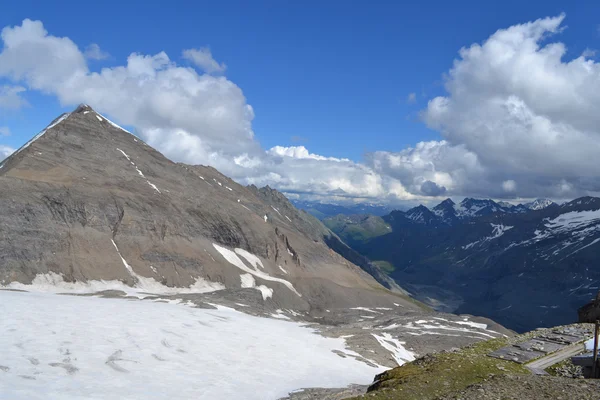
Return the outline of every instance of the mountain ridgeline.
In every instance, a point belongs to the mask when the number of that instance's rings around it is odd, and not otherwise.
[[[382,217],[362,215],[349,216],[341,215],[325,219],[324,223],[357,251],[370,259],[418,299],[440,310],[485,316],[517,331],[526,331],[542,326],[551,326],[573,322],[577,317],[576,309],[596,295],[600,282],[600,272],[598,268],[600,244],[600,198],[582,197],[561,205],[542,199],[530,203],[515,205],[491,200],[466,198],[458,205],[448,198],[431,209],[421,205],[406,211],[394,211]]]
[[[295,208],[282,194],[270,188],[244,187],[210,167],[173,162],[135,136],[83,104],[73,112],[61,115],[39,134],[0,164],[0,286],[21,284],[77,290],[82,287],[132,287],[152,292],[167,293],[177,290],[229,293],[257,298],[257,302],[275,307],[302,310],[371,305],[388,306],[394,302],[416,310],[422,309],[401,293],[401,289],[375,265],[344,244],[316,218]],[[397,292],[386,291],[381,284]]]

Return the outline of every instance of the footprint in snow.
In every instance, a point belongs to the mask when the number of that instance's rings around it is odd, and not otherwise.
[[[0,371],[7,372],[11,369],[9,367],[0,365]]]
[[[33,365],[39,365],[39,360],[33,357],[28,357],[29,362]]]
[[[160,329],[165,333],[166,333],[182,338],[184,338],[184,336],[179,334],[165,329]]]
[[[80,370],[76,367],[70,364],[66,363],[50,363],[47,365],[54,367],[59,367],[65,369],[65,370],[69,375],[73,375]]]
[[[230,319],[227,317],[225,317],[217,315],[210,313],[206,313],[222,321],[227,321]]]
[[[130,372],[116,363],[118,361],[128,361],[121,358],[122,352],[121,350],[116,350],[112,355],[108,357],[107,361],[105,362],[108,366],[117,371],[126,373]]]

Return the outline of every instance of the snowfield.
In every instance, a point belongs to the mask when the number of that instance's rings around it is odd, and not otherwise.
[[[343,338],[325,338],[298,323],[283,320],[255,317],[219,305],[217,310],[196,308],[180,304],[142,300],[119,299],[0,290],[0,314],[2,318],[0,341],[0,399],[48,399],[278,399],[295,389],[311,387],[344,387],[351,383],[368,384],[383,368],[371,367],[350,357],[342,358],[331,351],[347,352]]]

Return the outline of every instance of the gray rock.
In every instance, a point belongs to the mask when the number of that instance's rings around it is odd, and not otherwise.
[[[327,240],[334,235],[316,219],[296,209],[281,193],[269,188],[243,187],[211,167],[174,163],[133,135],[115,126],[86,105],[52,123],[43,135],[4,161],[0,173],[0,284],[16,281],[27,284],[40,274],[56,273],[66,281],[117,280],[133,286],[138,276],[152,278],[169,287],[188,287],[199,278],[222,284],[229,289],[240,289],[240,275],[244,273],[226,260],[214,247],[213,243],[230,248],[241,248],[261,258],[267,275],[290,281],[302,296],[297,296],[283,284],[256,278],[256,285],[265,285],[274,290],[271,301],[279,307],[303,310],[356,306],[388,306],[398,301],[408,310],[419,310],[418,306],[404,297],[399,298],[387,291],[370,275],[328,247]],[[132,268],[134,276],[124,266],[121,255]]]

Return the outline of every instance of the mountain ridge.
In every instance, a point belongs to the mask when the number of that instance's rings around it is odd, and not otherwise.
[[[399,299],[385,291],[373,277],[331,249],[326,242],[333,234],[315,219],[296,210],[282,194],[270,188],[243,187],[211,167],[174,163],[138,138],[86,105],[82,105],[70,113],[63,114],[2,163],[0,170],[0,219],[2,223],[0,249],[4,266],[0,269],[0,282],[5,285],[14,282],[29,284],[41,276],[51,280],[57,275],[66,283],[96,281],[119,282],[132,286],[148,283],[165,288],[204,287],[208,292],[217,286],[235,290],[244,289],[245,282],[256,282],[249,286],[277,303],[293,308],[327,307],[333,304],[387,304]],[[390,289],[399,290],[397,285],[391,281]],[[413,301],[404,300],[411,309]]]
[[[507,211],[491,200],[464,199],[459,206],[448,200],[433,208],[436,219],[427,224],[420,220],[411,220],[405,216],[423,211],[425,207],[417,207],[405,212],[395,211],[379,219],[391,227],[389,233],[368,235],[368,229],[359,224],[360,219],[346,219],[346,224],[354,224],[351,230],[362,233],[366,240],[350,242],[355,250],[374,261],[388,265],[388,274],[402,285],[412,295],[439,310],[470,313],[487,316],[514,330],[523,331],[572,322],[576,315],[575,310],[595,295],[600,283],[600,275],[594,269],[600,244],[600,198],[588,197],[577,198],[561,205],[545,202],[545,207]],[[351,228],[327,218],[325,224],[342,235]],[[454,211],[459,207],[465,211],[462,216]],[[530,299],[526,293],[536,293]]]

